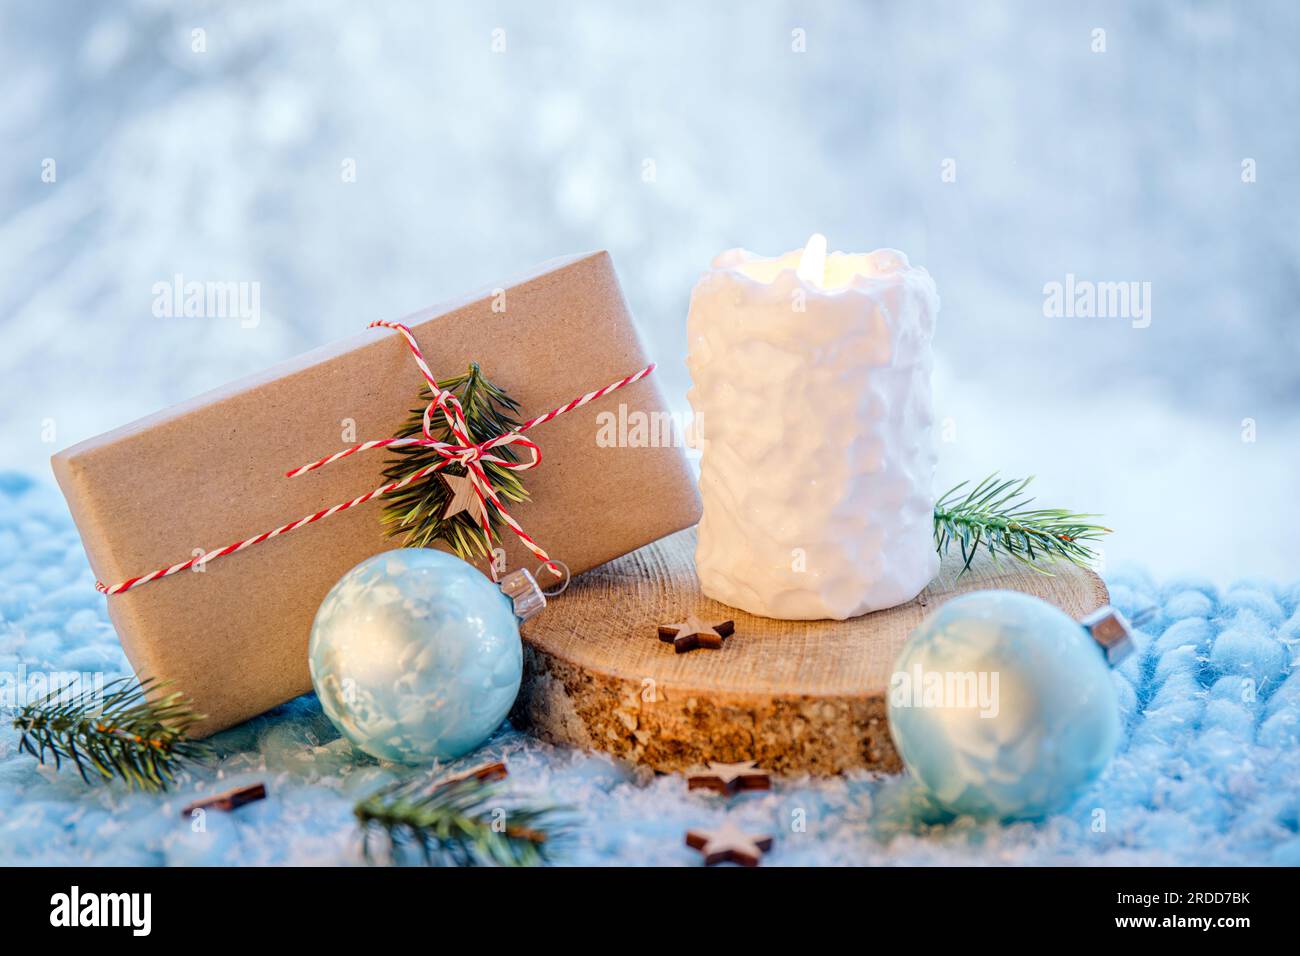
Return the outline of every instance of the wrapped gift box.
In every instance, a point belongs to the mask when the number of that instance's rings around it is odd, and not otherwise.
[[[422,379],[401,336],[374,328],[61,452],[51,460],[96,576],[110,585],[265,531],[377,488],[390,452],[364,452],[292,480],[284,472],[346,446],[345,425],[354,421],[356,441],[395,436],[419,400]],[[368,556],[400,545],[381,526],[382,500],[375,500],[208,564],[107,598],[110,615],[137,675],[172,682],[208,717],[197,729],[202,736],[230,726],[311,689],[305,650],[314,613],[327,591],[344,572]],[[460,374],[474,360],[521,405],[520,418],[531,417],[637,371],[648,363],[607,253],[557,259],[495,289],[405,318],[438,379]],[[700,504],[688,464],[676,443],[598,440],[602,425],[638,412],[661,422],[668,412],[654,375],[529,431],[544,452],[540,466],[521,474],[532,498],[510,511],[540,544],[577,574],[698,521]],[[538,561],[504,528],[508,567],[536,567]]]

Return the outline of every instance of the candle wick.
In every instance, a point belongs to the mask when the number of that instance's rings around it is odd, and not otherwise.
[[[805,281],[810,282],[820,287],[824,286],[825,280],[825,266],[827,246],[826,236],[816,233],[810,237],[801,256],[797,271],[799,278]]]

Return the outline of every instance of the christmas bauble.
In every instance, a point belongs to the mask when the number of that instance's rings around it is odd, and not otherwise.
[[[410,763],[453,759],[477,747],[501,724],[519,691],[522,669],[522,649],[513,601],[477,569],[454,556],[430,549],[406,548],[375,555],[348,571],[327,594],[315,617],[309,644],[310,675],[326,715],[354,745],[379,758]]]
[[[891,679],[888,712],[891,734],[906,766],[942,807],[954,813],[999,819],[1034,819],[1062,808],[1105,768],[1120,738],[1120,710],[1108,663],[1127,649],[1128,630],[1121,617],[1108,608],[1094,616],[1092,632],[1047,602],[1012,591],[985,591],[951,600],[925,619],[904,644]]]

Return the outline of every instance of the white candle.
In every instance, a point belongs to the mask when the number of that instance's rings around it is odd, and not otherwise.
[[[896,250],[826,255],[826,239],[816,234],[804,249],[771,259],[734,249],[719,256],[693,290],[688,321],[690,393],[702,455],[700,488],[704,506],[696,558],[701,585],[707,596],[755,614],[782,619],[843,619],[906,602],[916,596],[939,570],[932,529],[934,467],[931,340],[939,301],[933,279]]]

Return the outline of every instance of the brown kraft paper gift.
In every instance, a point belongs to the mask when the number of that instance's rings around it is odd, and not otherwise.
[[[374,328],[60,452],[51,460],[96,576],[108,586],[219,548],[368,492],[382,484],[385,450],[366,451],[292,480],[284,472],[351,444],[341,438],[347,419],[355,422],[356,441],[396,436],[412,408],[418,407],[422,378],[401,336]],[[316,608],[340,575],[368,556],[400,545],[381,530],[382,500],[374,500],[210,563],[202,572],[188,570],[106,598],[111,618],[137,676],[169,681],[207,717],[195,730],[201,736],[223,729],[310,690],[306,648]],[[437,379],[462,373],[473,360],[521,405],[521,419],[539,414],[639,370],[648,364],[609,257],[603,252],[550,261],[496,291],[460,300],[406,318]],[[511,513],[538,543],[577,574],[698,521],[700,507],[693,477],[679,447],[604,447],[596,441],[601,411],[667,412],[655,374],[527,432],[543,451],[540,465],[521,474],[533,500],[510,507]],[[536,559],[504,525],[498,541],[507,549],[507,567],[537,568]]]

